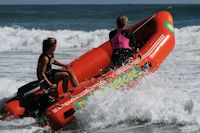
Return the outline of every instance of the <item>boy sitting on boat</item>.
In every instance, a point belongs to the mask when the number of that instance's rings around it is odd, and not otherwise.
[[[68,90],[68,81],[69,79],[74,87],[78,86],[78,81],[73,73],[68,68],[68,66],[60,62],[54,58],[54,55],[57,44],[57,40],[54,38],[49,38],[43,41],[43,46],[42,50],[43,52],[40,56],[38,61],[37,72],[37,76],[39,81],[42,80],[44,80],[46,87],[51,88],[56,88],[59,81],[62,80],[63,82],[62,87],[64,92],[67,92]],[[57,65],[62,67],[64,68],[56,69],[52,69],[52,64]]]

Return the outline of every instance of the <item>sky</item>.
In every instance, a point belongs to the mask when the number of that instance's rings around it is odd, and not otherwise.
[[[2,5],[3,4],[200,4],[200,0],[0,0],[0,4]]]

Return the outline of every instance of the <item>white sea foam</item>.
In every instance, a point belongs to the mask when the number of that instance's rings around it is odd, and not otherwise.
[[[18,82],[14,80],[2,78],[0,78],[1,83],[0,81],[1,86],[0,93],[0,98],[4,97],[8,97],[12,95],[16,92],[17,88],[18,88],[25,83],[21,81],[19,82]]]
[[[177,89],[168,81],[161,79],[159,74],[155,74],[147,77],[138,85],[133,88],[135,89],[128,90],[124,92],[119,91],[115,90],[108,90],[104,93],[98,92],[90,98],[87,103],[85,108],[77,113],[77,116],[80,120],[82,124],[94,128],[100,128],[112,125],[115,125],[121,122],[128,120],[145,120],[150,121],[153,123],[189,123],[198,122],[198,119],[192,116],[191,116],[196,105],[193,103],[193,99],[187,95],[188,94],[180,89]],[[200,107],[198,110],[200,111]]]
[[[20,81],[11,80],[11,79],[0,78],[0,86],[1,84],[0,89],[0,110],[2,107],[4,102],[8,101],[9,99],[15,96],[18,88],[24,84],[25,84],[24,82]]]
[[[19,28],[7,27],[0,27],[0,35],[1,33],[0,39],[2,43],[0,45],[0,51],[8,51],[12,50],[14,51],[18,50],[18,51],[22,50],[35,51],[41,51],[41,47],[42,41],[48,37],[55,37],[57,40],[59,45],[59,49],[75,47],[94,47],[98,46],[104,42],[108,40],[108,30],[98,30],[89,32],[81,31],[61,30],[54,31],[42,30],[34,29],[30,30],[18,27]]]
[[[28,118],[17,119],[10,121],[0,121],[0,132],[7,133],[13,132],[18,133],[26,133],[41,132],[48,131],[47,127],[46,129],[38,126],[36,123],[36,120],[30,117],[26,117]]]

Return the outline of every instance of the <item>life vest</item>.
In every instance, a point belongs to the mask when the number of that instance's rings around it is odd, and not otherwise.
[[[129,44],[130,40],[122,35],[121,32],[123,29],[117,29],[117,33],[116,34],[111,40],[113,49],[118,49],[123,48],[128,49],[126,48],[130,49],[130,48]]]

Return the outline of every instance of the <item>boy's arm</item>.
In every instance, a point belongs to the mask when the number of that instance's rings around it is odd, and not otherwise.
[[[48,59],[49,58],[45,57],[41,60],[41,75],[43,80],[46,81],[46,82],[51,88],[53,85],[48,79],[46,76],[45,71],[46,73],[46,68],[48,63]]]
[[[54,65],[63,66],[61,67],[66,67],[66,65],[55,59],[53,63]]]

